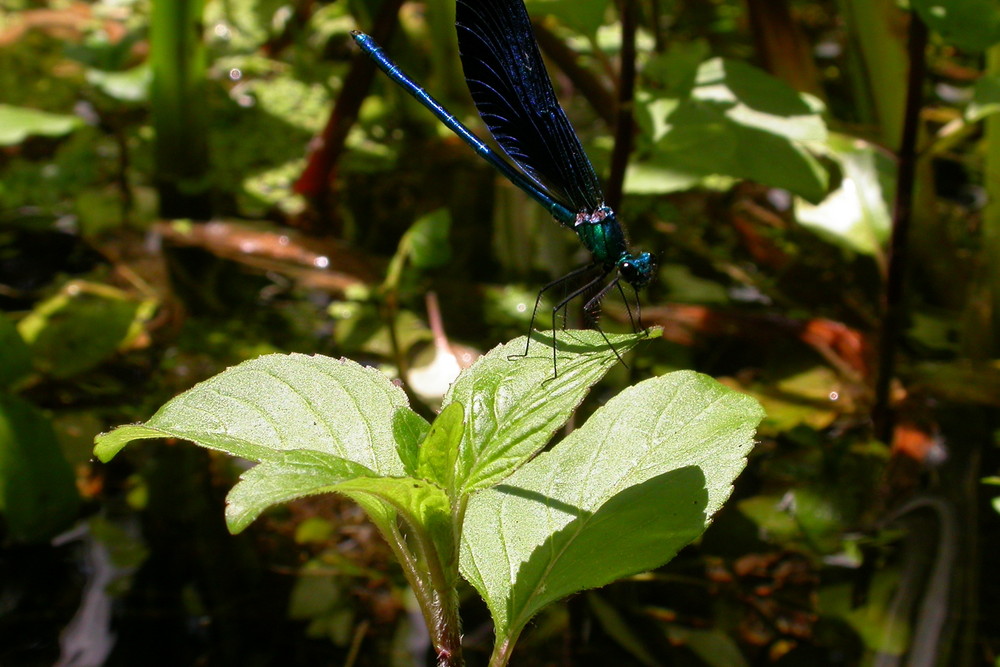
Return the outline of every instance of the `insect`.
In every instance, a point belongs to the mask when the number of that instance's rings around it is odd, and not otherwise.
[[[653,279],[657,264],[650,252],[635,253],[630,249],[623,228],[612,209],[606,205],[598,177],[558,100],[538,49],[523,0],[457,0],[456,23],[461,61],[469,90],[479,114],[502,151],[503,156],[481,140],[396,65],[370,36],[354,30],[353,38],[385,74],[430,110],[434,115],[510,181],[542,205],[558,222],[574,231],[593,261],[544,286],[535,301],[524,357],[530,345],[531,331],[542,296],[550,289],[596,273],[558,302],[552,309],[552,328],[555,332],[557,314],[574,299],[598,289],[583,307],[595,325],[601,299],[616,286],[629,307],[620,281],[630,284],[637,293]],[[556,358],[556,344],[553,336],[553,366]],[[601,286],[611,273],[614,278]]]

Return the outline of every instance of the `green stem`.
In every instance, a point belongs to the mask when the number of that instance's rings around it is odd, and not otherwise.
[[[165,217],[185,217],[204,219],[210,217],[208,198],[208,123],[205,90],[206,54],[201,32],[202,15],[204,0],[153,0],[150,27],[150,59],[152,72],[151,99],[152,118],[156,135],[155,152],[156,180],[160,195],[161,214]]]
[[[464,663],[461,644],[461,629],[457,588],[458,579],[457,558],[450,558],[447,564],[443,562],[429,534],[421,527],[408,524],[414,535],[413,544],[417,553],[412,552],[410,546],[397,527],[393,526],[391,534],[386,536],[403,569],[404,575],[411,586],[428,628],[437,656],[437,667],[461,667]]]
[[[508,638],[501,642],[497,642],[491,655],[489,663],[489,667],[504,667],[509,663],[515,642],[513,639]]]

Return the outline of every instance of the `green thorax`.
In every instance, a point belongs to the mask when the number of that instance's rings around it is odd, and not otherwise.
[[[590,214],[578,214],[573,227],[581,242],[592,254],[596,260],[609,269],[615,266],[622,257],[628,253],[624,232],[613,211],[607,207],[602,207]]]

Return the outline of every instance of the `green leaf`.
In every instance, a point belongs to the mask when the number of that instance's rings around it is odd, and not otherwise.
[[[423,269],[436,268],[444,265],[450,261],[451,257],[449,235],[451,223],[450,212],[445,207],[431,212],[417,220],[406,233],[401,243],[401,247],[406,247],[414,266]]]
[[[879,256],[888,239],[891,225],[891,198],[894,190],[895,164],[882,150],[860,139],[836,134],[830,136],[827,145],[842,171],[841,185],[821,202],[815,205],[800,199],[796,205],[796,214],[799,222],[833,243],[854,252],[869,256]]]
[[[976,122],[990,115],[1000,111],[1000,76],[984,75],[977,80],[973,88],[973,98],[966,110],[965,115],[968,122]]]
[[[501,484],[471,496],[466,516],[461,553],[461,572],[485,599],[495,622],[498,641],[513,641],[530,618],[545,605],[579,590],[601,586],[618,578],[660,566],[704,530],[710,519],[728,497],[753,442],[754,429],[764,415],[759,403],[694,372],[678,372],[645,381],[622,392],[558,445],[529,462]]]
[[[68,526],[76,516],[79,504],[73,471],[61,452],[56,436],[49,419],[31,404],[17,397],[0,393],[0,511],[4,515],[9,536],[14,540],[31,542],[47,540]]]
[[[702,63],[698,71],[696,84],[689,97],[678,99],[663,98],[642,106],[638,119],[645,132],[656,142],[655,151],[650,159],[633,167],[627,177],[626,186],[629,192],[655,193],[657,176],[661,177],[660,192],[668,192],[721,176],[753,180],[763,184],[786,189],[810,201],[820,201],[826,193],[828,174],[810,150],[826,140],[826,127],[821,117],[822,107],[818,102],[796,92],[780,81],[746,64],[715,58]]]
[[[691,628],[680,625],[672,625],[667,628],[667,636],[672,646],[686,646],[708,667],[747,667],[748,663],[737,644],[724,631],[717,629],[703,629]]]
[[[584,35],[592,37],[596,35],[604,20],[608,5],[608,0],[596,0],[589,2],[579,2],[579,0],[528,0],[527,5],[529,13],[532,17],[538,17],[543,14],[548,14],[554,16],[571,28]]]
[[[403,464],[407,476],[417,476],[417,469],[420,445],[427,435],[430,426],[424,418],[409,410],[399,410],[394,414],[392,428],[397,447],[397,452]]]
[[[59,293],[36,306],[18,325],[18,330],[30,349],[35,367],[40,371],[57,378],[72,377],[95,367],[113,355],[136,331],[135,324],[149,314],[149,309],[123,292],[105,286],[75,281]]]
[[[54,137],[62,136],[70,133],[83,125],[83,121],[78,116],[51,113],[39,110],[0,104],[0,146],[12,146],[20,143],[30,136],[36,135]]]
[[[1000,41],[1000,8],[995,0],[912,0],[911,6],[930,29],[940,35],[946,42],[964,49],[979,51],[984,50]]]
[[[493,485],[545,446],[556,430],[564,424],[589,391],[618,360],[598,331],[573,330],[558,332],[557,375],[553,377],[552,336],[537,334],[533,337],[528,356],[524,357],[526,338],[521,337],[492,350],[478,360],[456,380],[442,402],[445,409],[453,402],[460,402],[466,410],[455,486],[462,494]],[[615,335],[609,333],[608,338],[621,355],[648,337],[644,334]]]
[[[409,410],[405,393],[377,370],[349,361],[316,356],[271,354],[243,363],[201,383],[166,403],[146,424],[124,426],[96,438],[95,455],[106,462],[132,439],[174,437],[256,461],[278,458],[282,451],[304,449],[329,454],[369,469],[380,475],[402,475],[404,470],[395,446],[397,412]],[[403,419],[413,424],[412,416]]]
[[[391,543],[390,535],[395,529],[396,513],[400,516],[419,539],[423,535],[429,536],[443,562],[450,560],[455,552],[454,530],[452,526],[451,507],[447,494],[440,488],[423,480],[404,478],[371,477],[354,479],[338,485],[335,491],[345,494],[361,505]]]
[[[139,102],[147,100],[149,96],[149,90],[152,79],[152,71],[147,62],[125,71],[110,71],[95,69],[89,69],[86,73],[87,82],[98,88],[108,96],[123,102]]]
[[[740,61],[713,58],[704,62],[699,69],[695,88],[691,94],[694,99],[714,104],[733,122],[749,128],[754,128],[792,141],[807,142],[824,142],[828,131],[821,115],[824,109],[819,101],[799,93],[780,80],[755,67]]]
[[[439,488],[422,480],[409,478],[377,477],[370,469],[325,453],[305,450],[282,452],[279,457],[264,461],[245,473],[227,496],[226,521],[231,532],[237,533],[243,530],[268,507],[306,496],[324,493],[341,493],[358,502],[391,543],[397,514],[407,521],[412,531],[428,534],[447,557],[454,551],[450,505],[446,494]]]
[[[242,474],[239,482],[232,488],[227,496],[226,519],[229,530],[234,534],[240,532],[261,514],[267,507],[309,495],[333,492],[339,483],[359,477],[372,476],[372,471],[365,467],[323,452],[304,450],[294,450],[278,453],[276,457],[264,461]]]
[[[28,347],[11,320],[4,316],[0,320],[0,389],[8,389],[19,380],[32,371],[32,365],[30,351]]]
[[[589,593],[586,597],[591,611],[603,630],[642,665],[655,666],[660,664],[646,646],[636,628],[627,620],[616,606],[609,603],[596,593]]]
[[[666,51],[652,55],[642,70],[643,78],[655,84],[657,89],[676,99],[687,97],[696,83],[700,66],[710,55],[711,47],[706,40],[684,41],[677,40],[670,43]]]
[[[442,411],[431,425],[430,431],[420,448],[417,472],[420,477],[430,482],[437,484],[453,495],[454,489],[457,457],[464,429],[463,421],[465,413],[463,405],[458,402],[452,402]]]

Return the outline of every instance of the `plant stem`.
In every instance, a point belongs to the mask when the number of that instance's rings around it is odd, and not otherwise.
[[[504,667],[509,663],[514,645],[514,641],[508,638],[502,642],[495,644],[494,649],[489,662],[489,667]]]
[[[207,174],[209,163],[207,106],[205,100],[206,53],[201,32],[203,0],[153,0],[150,26],[150,59],[153,77],[150,95],[153,124],[156,133],[155,152],[155,178],[160,197],[160,212],[163,217],[185,217],[207,220],[211,215]]]
[[[613,209],[619,209],[623,192],[623,183],[628,162],[633,147],[634,123],[633,113],[636,72],[636,40],[638,7],[635,0],[620,0],[620,9],[622,28],[622,43],[616,112],[614,148],[611,159],[611,167],[607,187],[606,203]]]
[[[328,223],[332,223],[334,194],[329,190],[333,185],[334,169],[343,151],[348,133],[356,122],[361,105],[373,81],[376,69],[375,63],[358,49],[354,57],[330,116],[322,132],[313,143],[306,167],[294,185],[294,191],[311,199],[320,218]],[[397,15],[403,0],[388,0],[379,6],[377,17],[370,31],[373,37],[384,44],[388,42],[395,30],[397,23]],[[323,230],[327,235],[339,234],[339,224],[327,224]]]
[[[926,70],[927,29],[916,13],[911,11],[908,47],[910,61],[901,147],[898,156],[897,182],[883,311],[884,315],[879,344],[878,368],[873,415],[876,438],[889,443],[893,430],[890,397],[891,384],[895,369],[895,355],[905,313],[904,295],[909,245],[908,240],[911,218],[917,160],[916,147]]]

